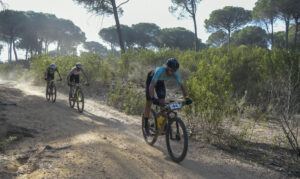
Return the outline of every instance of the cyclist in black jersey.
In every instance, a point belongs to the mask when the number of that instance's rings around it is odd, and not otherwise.
[[[61,81],[62,79],[57,67],[56,68],[56,64],[51,64],[47,69],[45,73],[45,79],[47,82],[47,90],[51,80],[54,80],[55,75],[54,74],[56,71],[59,75]]]

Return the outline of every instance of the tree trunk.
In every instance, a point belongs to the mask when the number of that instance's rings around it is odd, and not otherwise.
[[[16,61],[18,61],[18,58],[15,45],[15,41],[13,39],[13,47],[15,58]]]
[[[121,50],[121,54],[125,52],[125,49],[122,37],[122,35],[119,21],[117,9],[116,5],[115,0],[111,0],[112,5],[113,7],[113,11],[114,15],[117,28],[118,38],[119,36],[119,42]]]
[[[58,40],[57,44],[56,57],[58,57],[59,53],[59,48],[60,44]]]
[[[8,47],[8,61],[12,61],[10,59],[10,43],[9,42],[7,43]]]
[[[28,60],[28,49],[26,47],[25,60]]]
[[[274,22],[275,21],[271,20],[271,45],[273,49],[274,39]]]
[[[288,49],[288,41],[289,27],[290,22],[289,18],[286,18],[285,21],[286,28],[286,32],[285,39],[286,37],[285,42],[285,48]]]
[[[232,30],[228,29],[228,49],[230,49],[230,45],[231,39],[230,40],[231,31]]]
[[[42,48],[43,40],[42,38],[39,42],[38,40],[38,55],[41,55],[42,53]]]
[[[45,40],[44,44],[45,42],[45,46],[44,53],[47,54],[48,54],[48,47],[49,45],[48,40]]]
[[[9,46],[8,57],[8,61],[11,62],[12,60],[12,37],[9,41]]]
[[[197,33],[197,29],[196,18],[195,5],[193,1],[192,4],[193,2],[192,7],[192,14],[193,12],[192,16],[194,25],[195,39],[195,51],[198,51],[199,49],[199,43]]]
[[[296,50],[297,44],[297,39],[298,27],[299,25],[298,18],[296,19],[295,17],[295,29],[294,42],[294,50]]]

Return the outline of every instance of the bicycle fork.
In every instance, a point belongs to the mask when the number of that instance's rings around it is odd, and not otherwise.
[[[171,140],[175,140],[180,141],[181,137],[180,136],[179,128],[178,121],[174,121],[176,122],[176,134],[174,137],[173,134],[171,127],[169,130],[170,138]]]

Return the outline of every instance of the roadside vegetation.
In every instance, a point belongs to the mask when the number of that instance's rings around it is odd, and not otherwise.
[[[300,51],[298,26],[300,17],[300,2],[289,0],[297,8],[283,9],[284,6],[292,7],[279,0],[258,0],[252,12],[238,7],[227,7],[212,12],[209,18],[205,22],[205,28],[212,33],[207,42],[203,43],[193,32],[183,28],[169,28],[161,29],[156,24],[144,23],[135,24],[130,27],[125,25],[114,26],[100,30],[98,35],[111,46],[110,50],[96,42],[85,42],[84,34],[78,28],[72,35],[76,36],[80,34],[80,39],[68,38],[61,40],[60,36],[49,36],[49,40],[36,36],[29,40],[25,39],[21,31],[11,35],[12,41],[5,41],[11,46],[10,53],[14,48],[26,49],[26,60],[18,60],[15,52],[16,61],[12,61],[12,53],[9,54],[9,62],[0,64],[0,77],[8,79],[16,79],[22,81],[32,80],[35,84],[44,85],[44,74],[47,67],[52,63],[56,63],[64,80],[70,70],[77,62],[81,62],[90,79],[91,87],[87,90],[89,95],[129,114],[136,115],[141,115],[143,111],[145,102],[145,83],[147,72],[156,67],[163,65],[167,59],[173,57],[178,59],[180,63],[179,71],[193,103],[182,111],[191,139],[199,140],[218,147],[233,154],[276,170],[282,168],[296,176],[300,176],[300,84]],[[58,20],[55,16],[25,12],[9,12],[5,11],[0,12],[0,21],[11,13],[21,18],[23,13],[32,18],[42,17],[54,23]],[[287,22],[286,16],[290,18],[285,31],[273,33],[273,24],[275,20],[283,20]],[[167,83],[168,97],[181,98],[174,83]],[[75,50],[79,43],[83,43],[86,51],[78,55]],[[235,14],[244,14],[242,19],[222,19]],[[56,51],[48,51],[48,43],[58,43]],[[174,4],[173,13],[181,7],[179,1],[171,0]],[[266,26],[247,26],[253,20]],[[75,25],[61,20],[67,30]],[[67,91],[66,83],[57,84],[62,90]],[[121,34],[123,39],[122,45],[118,39]],[[77,0],[78,4],[86,2]],[[51,34],[51,28],[46,34]],[[179,39],[177,42],[171,39]],[[29,46],[34,42],[35,46]],[[38,23],[44,21],[34,21]]]

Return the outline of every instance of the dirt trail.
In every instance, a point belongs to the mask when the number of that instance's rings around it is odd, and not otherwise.
[[[154,147],[147,145],[144,141],[141,133],[139,116],[129,116],[103,104],[87,99],[84,114],[79,114],[76,109],[70,109],[66,95],[59,94],[56,103],[46,102],[44,95],[44,88],[18,84],[10,82],[0,81],[0,101],[7,104],[14,103],[18,105],[0,105],[0,125],[4,124],[15,127],[19,133],[24,134],[28,133],[33,136],[28,135],[13,143],[5,150],[5,154],[0,154],[0,178],[125,178],[244,178],[287,178],[283,174],[268,169],[236,158],[211,146],[189,140],[189,153],[184,161],[179,164],[172,162],[167,153],[164,137],[161,137]]]

